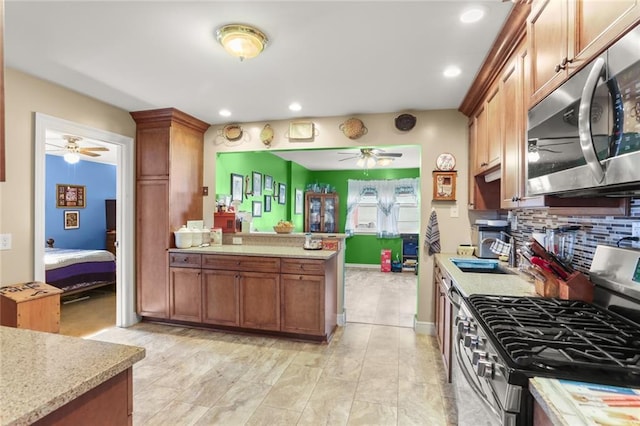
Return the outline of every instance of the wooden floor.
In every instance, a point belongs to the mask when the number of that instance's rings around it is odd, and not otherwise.
[[[84,293],[68,297],[63,297],[61,301],[61,315],[60,334],[71,336],[82,337],[94,334],[104,329],[115,326],[116,318],[116,299],[115,286],[110,287],[104,287]],[[80,300],[70,303],[63,303],[67,300],[85,296],[90,296],[85,300]]]

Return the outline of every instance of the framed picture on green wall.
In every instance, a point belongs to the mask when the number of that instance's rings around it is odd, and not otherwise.
[[[264,177],[264,190],[267,191],[273,191],[273,177],[265,174]]]
[[[295,189],[295,208],[294,213],[297,214],[302,214],[303,212],[303,191],[300,189]]]
[[[271,212],[271,205],[272,195],[264,195],[264,212]]]
[[[231,173],[231,201],[238,201],[243,202],[243,175]]]
[[[261,196],[262,194],[262,174],[258,172],[253,172],[252,174],[252,178],[253,182],[252,187],[253,195],[256,196]]]
[[[260,201],[253,201],[252,204],[252,216],[255,217],[261,217],[262,215],[262,202]]]
[[[278,203],[281,204],[286,204],[286,184],[282,183],[278,183]]]

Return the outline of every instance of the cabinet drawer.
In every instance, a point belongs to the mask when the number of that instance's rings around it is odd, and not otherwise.
[[[215,255],[203,255],[202,264],[202,268],[207,269],[218,269],[239,271],[260,272],[280,272],[280,258],[267,257],[245,256]]]
[[[174,253],[169,253],[169,263],[171,267],[192,267],[199,268],[201,265],[201,254]]]
[[[308,259],[288,258],[283,258],[282,260],[281,273],[294,274],[319,275],[325,275],[325,261],[323,260]]]

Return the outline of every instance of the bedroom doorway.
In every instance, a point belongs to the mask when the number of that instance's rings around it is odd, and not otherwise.
[[[133,138],[98,129],[39,113],[35,113],[35,137],[34,146],[35,156],[34,221],[34,277],[36,281],[45,281],[44,255],[45,251],[45,186],[46,182],[45,163],[47,131],[62,134],[68,134],[88,139],[100,141],[113,147],[116,154],[117,171],[116,176],[116,247],[116,303],[115,326],[128,327],[139,321],[135,310],[134,251],[134,220],[133,213],[134,197],[134,143]]]

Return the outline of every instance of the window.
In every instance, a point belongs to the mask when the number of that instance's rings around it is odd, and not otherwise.
[[[381,181],[362,181],[348,180],[347,221],[344,231],[348,234],[374,234],[382,238],[389,238],[398,237],[400,233],[419,233],[418,178]]]

